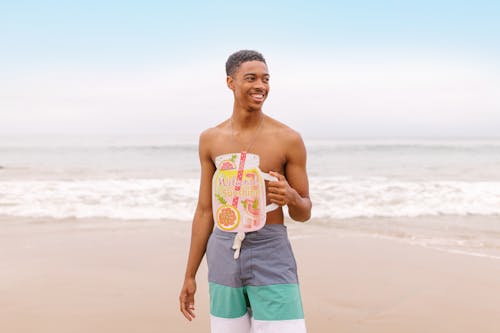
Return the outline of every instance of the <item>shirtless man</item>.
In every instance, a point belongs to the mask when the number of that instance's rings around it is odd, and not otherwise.
[[[199,155],[201,166],[201,179],[198,202],[192,225],[191,242],[184,283],[179,296],[181,313],[190,321],[195,317],[194,296],[196,289],[195,275],[206,251],[209,272],[211,327],[213,333],[279,332],[295,333],[306,332],[295,261],[287,236],[282,206],[287,206],[290,217],[294,220],[304,222],[310,218],[312,204],[309,198],[308,181],[306,170],[306,150],[300,135],[292,129],[263,113],[262,106],[269,93],[269,75],[265,59],[256,51],[242,50],[231,55],[226,62],[227,85],[234,93],[234,105],[231,117],[218,125],[201,133],[199,143]],[[215,160],[217,156],[230,153],[238,153],[244,151],[260,156],[260,170],[268,172],[279,180],[266,182],[266,194],[267,204],[276,203],[280,208],[267,213],[265,226],[258,231],[248,232],[242,243],[240,259],[234,259],[232,249],[234,234],[214,228],[214,219],[212,209],[212,178],[216,170]]]

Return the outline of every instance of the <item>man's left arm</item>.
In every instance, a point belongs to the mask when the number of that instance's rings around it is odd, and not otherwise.
[[[287,205],[290,217],[296,221],[304,222],[310,219],[312,204],[309,195],[309,187],[306,169],[306,151],[304,143],[301,137],[298,133],[294,132],[291,137],[287,145],[287,158],[285,166],[285,176],[271,170],[270,174],[278,178],[278,182],[269,182],[269,197],[270,201],[282,206]]]

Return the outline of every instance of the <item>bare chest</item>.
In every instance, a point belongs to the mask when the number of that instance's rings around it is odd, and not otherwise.
[[[259,168],[264,172],[275,171],[283,174],[286,162],[286,151],[284,146],[277,137],[273,138],[267,135],[266,136],[262,136],[256,139],[248,152],[259,156],[260,160]],[[245,148],[231,136],[223,135],[217,138],[211,148],[211,156],[213,162],[217,156],[232,153],[239,153]]]

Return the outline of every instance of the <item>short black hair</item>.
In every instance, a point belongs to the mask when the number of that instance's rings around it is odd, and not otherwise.
[[[242,63],[250,61],[261,61],[267,65],[265,60],[262,54],[256,51],[252,50],[240,50],[230,55],[226,62],[226,74],[229,76],[233,75],[234,73],[239,67]]]

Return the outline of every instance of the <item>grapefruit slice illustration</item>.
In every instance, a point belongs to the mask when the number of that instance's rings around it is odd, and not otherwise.
[[[236,165],[230,160],[225,160],[220,163],[220,169],[223,170],[232,170],[236,169]]]
[[[234,230],[239,224],[240,220],[240,216],[239,211],[232,206],[228,205],[221,205],[217,210],[216,214],[217,218],[217,222],[220,228],[226,231]]]

